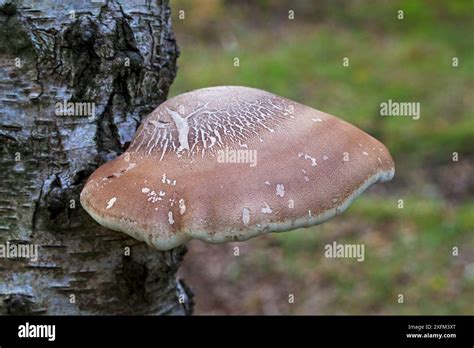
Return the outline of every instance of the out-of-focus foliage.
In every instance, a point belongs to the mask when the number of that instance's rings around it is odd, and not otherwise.
[[[355,202],[345,214],[323,225],[304,230],[266,236],[238,244],[214,247],[193,241],[182,272],[196,288],[198,313],[257,313],[330,314],[334,313],[449,314],[474,313],[474,1],[291,1],[277,0],[255,1],[191,1],[177,0],[172,2],[174,26],[181,49],[180,70],[171,91],[172,95],[199,88],[216,85],[245,85],[264,89],[338,116],[369,132],[386,144],[394,157],[398,169],[393,182],[376,186]],[[366,247],[366,261],[324,259],[324,246],[335,240],[340,243],[363,243]],[[389,99],[405,102],[421,102],[421,118],[417,121],[407,117],[380,117],[379,104]],[[241,257],[232,256],[233,246],[241,247]],[[295,303],[288,304],[288,293],[295,294]],[[459,58],[459,67],[452,67],[452,57]],[[398,199],[404,199],[404,209],[398,209]],[[399,293],[404,295],[404,304],[397,303]],[[349,58],[349,67],[343,67],[343,57]],[[459,248],[459,256],[452,256],[454,246]],[[185,19],[179,19],[179,10],[184,10]],[[453,152],[458,153],[459,161],[453,162]],[[294,13],[294,20],[287,19],[291,9]],[[399,10],[403,10],[403,20],[398,19]],[[240,66],[233,66],[236,56]]]

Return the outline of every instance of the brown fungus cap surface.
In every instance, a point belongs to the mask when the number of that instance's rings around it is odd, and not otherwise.
[[[394,163],[386,147],[376,139],[352,125],[338,118],[282,97],[257,89],[233,86],[222,86],[197,90],[177,96],[160,105],[142,122],[131,145],[125,153],[97,169],[90,177],[81,194],[81,204],[97,222],[111,229],[123,232],[160,250],[170,249],[194,238],[213,243],[244,240],[269,232],[290,230],[319,224],[344,211],[356,197],[374,183],[392,180],[394,173]]]

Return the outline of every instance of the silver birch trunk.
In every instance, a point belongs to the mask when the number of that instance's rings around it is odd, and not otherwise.
[[[79,194],[87,178],[98,166],[124,152],[142,118],[166,99],[169,88],[176,74],[176,60],[179,53],[172,29],[168,2],[139,0],[115,1],[80,0],[0,1],[0,245],[4,253],[0,260],[0,314],[37,314],[60,315],[93,314],[111,315],[122,314],[152,315],[163,314],[189,314],[192,310],[192,294],[175,276],[185,252],[185,246],[166,252],[159,252],[122,234],[100,227],[84,212],[79,202]],[[20,246],[31,251],[38,245],[38,258],[17,258],[11,253]],[[69,101],[75,108],[72,115],[61,115],[59,105]]]

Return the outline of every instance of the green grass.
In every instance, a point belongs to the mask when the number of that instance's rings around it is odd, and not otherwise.
[[[375,310],[385,313],[396,314],[411,314],[472,313],[474,309],[473,295],[474,291],[474,280],[467,275],[464,261],[474,255],[474,203],[467,203],[457,208],[445,203],[413,197],[406,197],[404,209],[397,209],[395,199],[369,196],[358,200],[344,215],[324,225],[284,234],[277,234],[273,236],[284,251],[282,262],[287,268],[287,272],[296,280],[311,278],[315,268],[321,277],[328,279],[331,287],[337,289],[337,294],[328,308],[326,314],[342,311],[357,314],[371,313]],[[325,244],[331,244],[334,240],[338,243],[363,243],[365,247],[365,261],[359,263],[352,259],[326,259],[322,257]],[[338,231],[342,219],[351,226],[342,236]],[[398,294],[404,294],[404,304],[398,304]],[[459,247],[459,256],[453,256],[453,247]],[[307,261],[312,260],[310,269]],[[446,298],[452,299],[448,304]]]

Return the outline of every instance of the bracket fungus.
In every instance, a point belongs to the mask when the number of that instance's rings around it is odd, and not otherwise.
[[[269,232],[285,231],[319,224],[344,211],[356,197],[373,184],[391,180],[394,175],[394,163],[386,147],[376,139],[352,125],[338,118],[285,98],[258,89],[233,86],[223,86],[200,89],[177,96],[163,103],[144,119],[127,151],[120,156],[98,168],[90,177],[81,193],[81,204],[98,223],[110,229],[123,232],[160,250],[169,250],[193,238],[213,243],[244,240]]]

